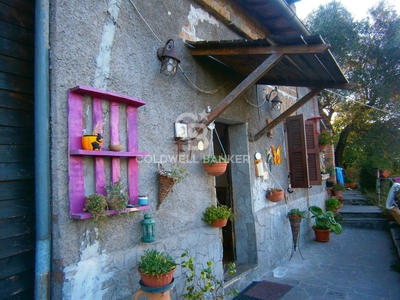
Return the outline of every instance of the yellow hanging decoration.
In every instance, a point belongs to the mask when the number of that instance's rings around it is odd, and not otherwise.
[[[274,165],[279,164],[281,164],[281,146],[279,145],[276,150],[272,144],[271,146],[271,151],[273,155],[273,163]]]

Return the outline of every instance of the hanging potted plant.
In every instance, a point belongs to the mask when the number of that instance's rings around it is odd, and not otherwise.
[[[319,141],[319,148],[320,152],[325,152],[328,144],[329,145],[332,144],[332,137],[331,133],[327,130],[322,130],[318,137]]]
[[[165,286],[171,283],[173,279],[173,277],[177,264],[173,258],[168,254],[164,252],[160,252],[154,249],[145,250],[138,265],[138,273],[140,274],[142,283],[148,287],[158,287]]]
[[[229,160],[228,158],[222,156],[218,156],[213,155],[209,156],[206,156],[202,159],[204,168],[206,172],[213,176],[217,176],[216,177],[221,175],[226,171]]]
[[[178,163],[170,163],[170,170],[165,170],[161,163],[158,164],[159,185],[158,202],[157,209],[158,209],[170,191],[171,191],[174,184],[178,183],[188,176],[187,168]]]
[[[284,192],[282,189],[278,188],[269,188],[268,190],[267,188],[267,193],[266,195],[267,199],[271,201],[272,202],[277,202],[281,201],[284,197]]]
[[[310,206],[309,211],[313,214],[312,218],[315,218],[315,224],[313,228],[315,235],[315,240],[319,242],[328,242],[330,238],[330,232],[332,231],[337,234],[339,234],[342,232],[342,228],[340,224],[336,222],[333,212],[329,211],[324,212],[320,207],[316,206]]]
[[[220,228],[226,226],[228,220],[233,220],[234,218],[234,214],[232,213],[232,209],[228,207],[225,205],[212,205],[208,207],[207,207],[203,213],[203,217],[202,220],[210,224],[214,227],[218,227]]]

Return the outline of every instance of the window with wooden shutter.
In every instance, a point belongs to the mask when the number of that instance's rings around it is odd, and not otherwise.
[[[288,154],[289,159],[291,187],[296,188],[307,188],[310,186],[308,177],[307,156],[305,137],[305,133],[303,115],[298,115],[290,117],[286,118],[286,123],[288,146]]]
[[[316,125],[315,121],[310,120],[306,120],[305,125],[307,150],[308,166],[309,181],[310,185],[320,185],[321,183],[320,165],[319,148],[319,144]]]

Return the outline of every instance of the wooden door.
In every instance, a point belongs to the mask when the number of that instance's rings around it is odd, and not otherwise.
[[[34,92],[34,0],[0,0],[0,292],[0,299],[32,299],[34,287],[35,224],[34,179]]]

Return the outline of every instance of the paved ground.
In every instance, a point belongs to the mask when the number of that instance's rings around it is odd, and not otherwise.
[[[325,299],[355,299],[359,300],[394,299],[400,299],[400,261],[389,230],[380,230],[344,227],[342,235],[331,234],[331,240],[327,243],[321,243],[312,241],[304,244],[300,243],[300,248],[305,260],[301,258],[299,251],[295,252],[292,259],[280,265],[289,269],[287,273],[283,278],[274,278],[271,270],[262,280],[266,280],[289,284],[294,287],[281,299],[286,300]]]

